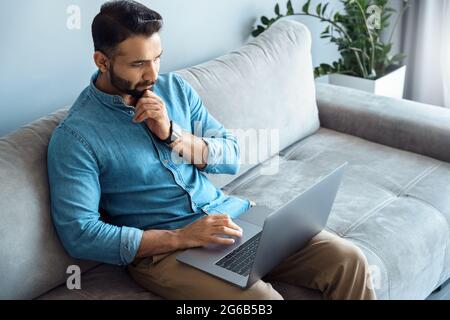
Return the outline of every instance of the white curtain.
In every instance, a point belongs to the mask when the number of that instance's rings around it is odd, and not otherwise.
[[[405,60],[408,67],[406,86],[405,98],[421,102],[450,108],[450,0],[410,0],[410,7],[404,18],[402,26],[402,43],[401,50],[409,57]]]
[[[445,3],[444,13],[445,11],[443,38],[444,49],[442,50],[442,54],[441,59],[443,62],[443,67],[444,89],[444,105],[448,108],[450,108],[450,0],[446,0]]]

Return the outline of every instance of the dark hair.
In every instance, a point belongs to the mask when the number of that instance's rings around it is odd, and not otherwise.
[[[163,24],[162,18],[160,14],[150,9],[144,5],[132,0],[117,0],[104,3],[101,7],[100,13],[97,14],[92,23],[92,33],[95,51],[99,51],[105,54],[113,54],[115,48],[118,44],[135,35],[144,35],[149,37],[155,33],[159,32]]]

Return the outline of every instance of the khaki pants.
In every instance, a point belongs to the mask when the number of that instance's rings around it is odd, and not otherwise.
[[[276,281],[283,282],[297,286],[301,286],[321,291],[325,299],[376,299],[375,293],[372,288],[367,260],[361,250],[352,243],[326,231],[322,231],[308,242],[304,248],[290,256],[261,280],[244,290],[180,262],[176,261],[176,252],[157,255],[148,258],[138,259],[128,266],[129,273],[136,282],[145,288],[167,299],[218,299],[229,300],[246,299],[250,300],[269,299],[284,299],[271,285],[269,281]]]

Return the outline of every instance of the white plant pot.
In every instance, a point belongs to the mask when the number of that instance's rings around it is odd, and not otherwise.
[[[343,86],[365,91],[378,95],[402,99],[403,97],[406,71],[407,67],[405,65],[376,80],[372,80],[351,76],[339,74],[331,74],[328,76],[328,80],[324,77],[318,81],[320,82],[327,82],[334,85]]]

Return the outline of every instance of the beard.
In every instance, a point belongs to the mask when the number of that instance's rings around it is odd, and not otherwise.
[[[147,89],[142,90],[136,89],[139,87],[144,87],[148,88],[150,86],[154,85],[154,82],[149,81],[140,83],[138,83],[135,85],[131,82],[127,80],[122,78],[115,73],[112,64],[109,69],[110,79],[111,83],[120,93],[130,95],[134,98],[137,99],[141,98],[143,94]],[[149,90],[153,91],[153,87]]]

